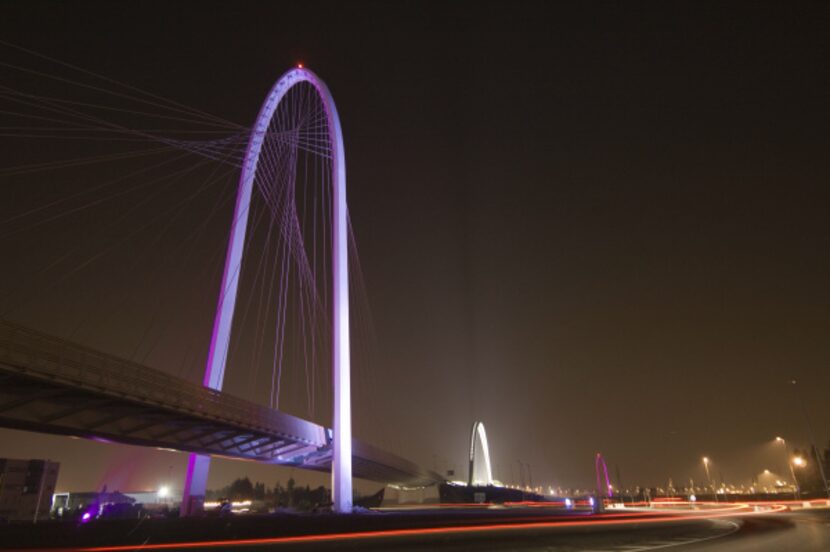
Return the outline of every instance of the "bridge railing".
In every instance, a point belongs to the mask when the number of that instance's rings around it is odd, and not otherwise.
[[[0,362],[14,369],[35,374],[39,377],[99,391],[112,395],[179,411],[189,412],[196,416],[226,422],[267,433],[274,433],[276,427],[290,429],[285,435],[290,438],[318,446],[326,444],[325,430],[317,424],[174,377],[158,370],[4,321],[0,321]]]

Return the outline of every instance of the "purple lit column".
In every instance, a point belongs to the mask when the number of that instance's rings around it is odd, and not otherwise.
[[[612,487],[608,473],[606,462],[600,453],[597,453],[595,459],[595,464],[597,487],[598,498],[602,498],[604,492],[606,497],[610,498],[613,494]],[[602,482],[602,477],[604,475],[605,485],[603,489]]]
[[[312,82],[320,94],[327,112],[330,145],[332,150],[333,216],[332,224],[333,272],[333,361],[334,383],[333,455],[332,466],[332,498],[334,511],[349,514],[352,510],[352,447],[350,375],[350,330],[349,307],[348,258],[348,213],[346,199],[346,173],[343,140],[339,117],[332,97],[326,85],[312,73]]]
[[[234,313],[252,190],[259,154],[270,117],[263,124],[261,111],[249,143],[240,177],[240,181],[227,250],[226,259],[203,382],[203,386],[217,390],[222,389],[233,317]],[[189,457],[180,513],[183,517],[202,513],[210,462],[210,456],[191,453]]]

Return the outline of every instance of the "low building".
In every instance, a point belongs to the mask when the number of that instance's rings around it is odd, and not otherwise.
[[[181,501],[165,487],[156,491],[144,491],[124,492],[118,491],[108,492],[105,487],[99,492],[91,491],[56,492],[52,498],[52,516],[59,519],[78,519],[82,521],[99,518],[134,517],[139,517],[145,513],[155,513],[168,511],[172,508],[178,508],[177,502]]]
[[[0,458],[0,519],[11,521],[34,521],[50,517],[51,500],[57,481],[59,470],[59,463],[46,460],[29,460]]]

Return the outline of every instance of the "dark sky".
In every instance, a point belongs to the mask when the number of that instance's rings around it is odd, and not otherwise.
[[[600,450],[626,483],[660,484],[704,478],[699,459],[707,454],[727,479],[743,483],[765,468],[784,471],[783,459],[767,445],[778,433],[801,445],[809,436],[788,380],[795,376],[818,440],[830,438],[827,391],[830,387],[830,261],[828,130],[830,126],[830,7],[824,2],[578,2],[557,4],[526,2],[155,2],[52,2],[8,0],[2,4],[1,38],[246,125],[251,124],[268,89],[284,71],[301,60],[326,80],[337,102],[345,132],[350,207],[384,363],[376,372],[375,405],[383,424],[359,403],[355,412],[358,435],[429,467],[462,469],[471,422],[482,419],[489,433],[497,478],[508,480],[518,460],[532,465],[534,483],[590,485],[594,453]],[[131,461],[127,486],[152,486],[169,464],[179,472],[183,456],[1,431],[0,456],[49,456],[63,461],[61,487],[95,486]],[[211,487],[244,472],[272,482],[274,469],[224,461],[211,478]],[[6,252],[40,248],[44,238],[17,235],[1,245]],[[2,209],[7,217],[35,200],[18,191]],[[19,164],[1,153],[3,167]],[[13,55],[0,47],[0,62]]]

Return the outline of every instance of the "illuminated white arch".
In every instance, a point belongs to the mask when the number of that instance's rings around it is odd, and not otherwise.
[[[484,460],[486,477],[484,483],[487,485],[492,485],[493,481],[490,457],[489,448],[485,428],[483,422],[477,421],[473,425],[471,435],[469,461],[469,468],[468,485],[472,485],[475,483],[474,478],[476,439],[477,436],[481,446],[480,446]]]
[[[249,140],[242,168],[220,292],[203,384],[218,391],[222,387],[235,306],[252,192],[261,150],[273,116],[282,99],[293,86],[305,82],[315,88],[323,105],[327,121],[332,168],[332,202],[333,340],[334,404],[332,482],[332,500],[336,511],[349,513],[352,509],[352,475],[350,384],[350,361],[347,226],[345,159],[341,125],[332,95],[324,82],[310,70],[300,67],[287,72],[275,83],[260,110]],[[192,513],[190,499],[204,496],[210,457],[191,453],[189,462],[182,505],[182,514]]]

